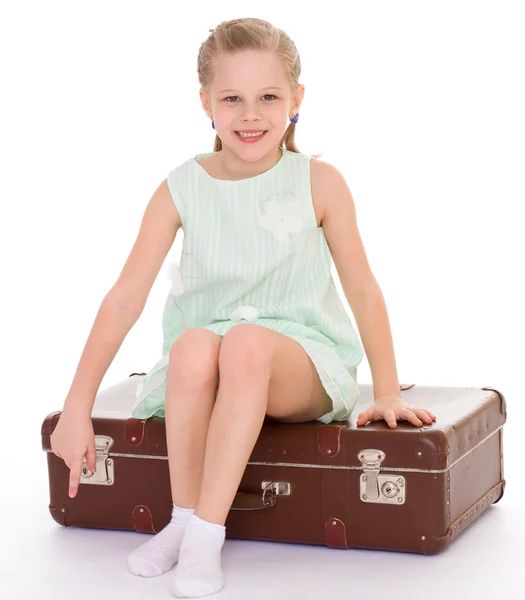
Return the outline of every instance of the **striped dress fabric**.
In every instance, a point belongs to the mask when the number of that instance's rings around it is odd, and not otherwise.
[[[191,328],[204,328],[223,337],[235,324],[248,322],[277,331],[297,341],[314,363],[323,385],[332,400],[332,410],[316,420],[326,424],[334,420],[347,421],[358,398],[357,367],[364,355],[363,346],[338,294],[331,272],[332,258],[322,227],[318,227],[311,195],[310,172],[311,156],[290,151],[281,146],[282,155],[274,166],[259,175],[239,180],[223,180],[212,177],[198,161],[214,153],[197,154],[177,167],[167,175],[168,187],[181,219],[184,236],[179,262],[169,265],[171,286],[166,299],[162,316],[163,342],[161,358],[140,381],[131,415],[136,418],[164,417],[164,401],[170,347],[183,332]]]

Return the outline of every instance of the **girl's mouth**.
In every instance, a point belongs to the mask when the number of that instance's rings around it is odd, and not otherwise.
[[[251,135],[251,136],[246,137],[242,137],[237,130],[235,133],[239,140],[246,143],[254,143],[258,141],[264,137],[267,132],[268,131],[264,131],[263,133],[256,136]]]

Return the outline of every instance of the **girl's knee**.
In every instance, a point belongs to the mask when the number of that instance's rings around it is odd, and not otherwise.
[[[169,372],[180,382],[190,386],[217,385],[219,373],[218,361],[221,342],[220,336],[208,330],[200,328],[193,328],[187,330],[180,335],[170,348],[169,365]]]

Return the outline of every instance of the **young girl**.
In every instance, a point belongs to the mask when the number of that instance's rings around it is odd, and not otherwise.
[[[224,585],[220,554],[225,538],[225,522],[265,418],[292,423],[349,419],[358,397],[357,368],[365,352],[339,297],[330,270],[332,257],[365,344],[374,379],[374,404],[358,417],[357,425],[384,418],[392,428],[400,418],[419,426],[436,419],[432,412],[406,404],[400,397],[389,325],[382,295],[368,264],[356,224],[353,199],[343,177],[333,166],[297,151],[294,134],[305,87],[299,83],[301,59],[293,42],[284,32],[264,20],[249,18],[222,22],[201,46],[197,60],[202,106],[216,132],[214,151],[194,156],[171,171],[156,191],[146,211],[136,243],[115,286],[108,295],[92,336],[114,331],[111,347],[116,349],[142,311],[154,281],[180,226],[185,230],[180,265],[170,267],[172,283],[163,313],[163,357],[140,382],[132,415],[137,418],[165,417],[173,505],[172,520],[164,529],[132,552],[127,561],[131,573],[147,577],[162,574],[178,563],[169,588],[176,597],[200,597],[218,592]],[[71,390],[51,445],[71,469],[71,494],[75,496],[83,455],[94,471],[94,449],[87,402],[73,404]],[[75,434],[75,442],[67,440],[68,426]],[[110,321],[122,324],[117,334]]]

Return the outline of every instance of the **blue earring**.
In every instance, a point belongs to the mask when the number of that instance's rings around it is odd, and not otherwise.
[[[297,112],[292,119],[290,119],[291,122],[296,123],[298,122],[299,116],[299,112]],[[214,120],[212,120],[212,128],[215,129]]]

